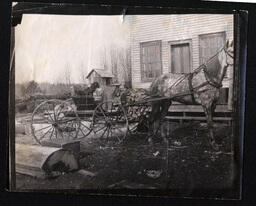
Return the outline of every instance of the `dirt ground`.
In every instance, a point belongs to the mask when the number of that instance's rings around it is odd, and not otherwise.
[[[176,128],[168,138],[168,143],[160,140],[155,140],[154,144],[150,145],[147,141],[146,135],[131,135],[123,143],[119,144],[110,141],[106,142],[95,138],[86,138],[81,141],[81,149],[79,157],[80,170],[74,172],[68,173],[63,172],[60,176],[54,178],[42,179],[31,177],[26,175],[18,174],[16,178],[18,190],[31,190],[62,189],[109,190],[114,191],[117,189],[153,189],[165,191],[170,191],[167,195],[173,195],[180,194],[184,196],[190,196],[195,191],[201,191],[198,196],[207,196],[222,197],[222,193],[217,191],[228,190],[232,187],[234,179],[234,166],[231,139],[231,128],[225,124],[215,124],[215,134],[217,142],[221,145],[220,150],[216,152],[209,145],[207,139],[207,132],[206,125],[201,123],[186,123]],[[210,190],[212,194],[205,194]]]

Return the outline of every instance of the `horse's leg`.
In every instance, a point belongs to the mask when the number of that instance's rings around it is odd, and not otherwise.
[[[165,100],[161,101],[160,107],[161,109],[159,115],[159,119],[156,130],[156,135],[157,133],[161,127],[162,123],[163,122],[165,118],[168,113],[169,108],[171,104],[171,101],[169,100]]]
[[[162,125],[167,114],[168,114],[169,108],[170,107],[172,102],[169,100],[164,100],[161,105],[160,120],[158,127],[158,131],[160,129]],[[165,138],[164,136],[164,141],[167,142],[166,136]]]
[[[210,145],[214,148],[212,149],[218,150],[219,148],[215,141],[213,130],[214,129],[213,124],[213,113],[215,109],[216,105],[215,103],[211,102],[206,105],[202,105],[205,113],[206,114],[207,126],[209,131],[208,136],[209,134]]]
[[[159,113],[160,115],[160,102],[158,101],[156,102],[152,102],[152,108],[149,119],[149,137],[148,141],[151,142],[152,142],[152,134],[154,137],[156,133],[155,126],[159,124],[160,118]]]
[[[219,148],[218,144],[216,143],[213,130],[214,130],[214,128],[213,117],[216,106],[217,101],[216,103],[215,101],[213,102],[212,103],[210,108],[211,112],[210,110],[211,116],[211,122],[210,126],[211,124],[211,129],[210,133],[212,145],[214,149],[218,150]]]

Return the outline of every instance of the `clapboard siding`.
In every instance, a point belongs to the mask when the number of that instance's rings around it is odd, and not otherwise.
[[[191,39],[191,45],[192,71],[199,66],[199,35],[213,33],[222,32],[226,32],[226,39],[233,39],[233,15],[191,14],[186,15],[139,15],[131,17],[131,35],[130,39],[131,45],[132,77],[132,83],[134,88],[146,88],[151,84],[142,82],[141,78],[140,59],[140,43],[144,42],[161,40],[162,58],[162,70],[164,74],[170,72],[170,62],[169,53],[170,47],[169,42],[174,41]],[[225,80],[223,83],[224,87],[229,87],[229,80]],[[228,79],[230,79],[230,71],[228,71]]]

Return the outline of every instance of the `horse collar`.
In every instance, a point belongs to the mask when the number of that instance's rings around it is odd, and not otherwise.
[[[220,82],[218,82],[212,79],[209,75],[206,69],[208,67],[204,64],[203,70],[205,75],[206,80],[208,83],[209,84],[214,87],[218,89],[222,87],[222,83]]]

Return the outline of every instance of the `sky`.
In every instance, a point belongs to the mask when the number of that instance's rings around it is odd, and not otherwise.
[[[70,70],[72,83],[81,83],[82,79],[81,74],[87,73],[94,68],[103,68],[100,60],[104,48],[107,50],[112,47],[125,48],[129,46],[129,25],[127,20],[121,16],[78,16],[27,14],[23,16],[21,24],[15,28],[15,73],[16,83],[28,82],[32,80],[39,82],[48,82],[53,83],[65,81],[65,71]]]

